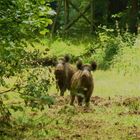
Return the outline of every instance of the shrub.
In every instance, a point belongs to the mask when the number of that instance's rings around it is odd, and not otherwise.
[[[86,48],[86,53],[89,54],[84,57],[84,59],[87,63],[88,62],[92,60],[96,60],[98,64],[98,68],[106,70],[106,69],[111,68],[113,67],[111,66],[123,59],[121,57],[120,55],[124,53],[125,49],[127,52],[127,48],[131,50],[131,49],[134,44],[135,38],[136,37],[129,33],[127,33],[127,32],[121,35],[118,30],[117,32],[112,29],[107,29],[106,27],[102,27],[100,31],[99,30],[98,35],[94,41],[87,47]]]

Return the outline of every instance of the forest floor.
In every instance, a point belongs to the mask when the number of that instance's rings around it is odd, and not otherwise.
[[[47,105],[44,110],[40,111],[36,109],[32,109],[24,106],[23,100],[19,97],[18,93],[14,93],[8,94],[10,101],[6,104],[21,104],[24,110],[11,111],[12,115],[13,126],[11,126],[7,132],[11,138],[3,137],[2,140],[140,140],[140,82],[140,74],[132,69],[134,72],[129,75],[126,70],[124,74],[120,69],[120,72],[107,70],[106,71],[98,70],[95,72],[93,74],[95,84],[95,88],[92,96],[89,109],[85,108],[84,106],[80,107],[75,102],[75,106],[69,106],[70,99],[70,95],[68,91],[66,92],[64,97],[60,97],[59,93],[56,89],[55,83],[53,83],[48,93],[55,98],[55,104],[49,107]],[[69,42],[65,42],[60,40],[56,40],[49,51],[47,55],[55,55],[59,56],[63,55],[68,52],[72,52],[77,56],[81,53],[85,51],[85,46],[87,46],[88,42],[83,43],[83,42],[80,43],[76,41],[72,44]],[[44,51],[44,46],[42,46],[42,51]],[[41,46],[38,45],[38,48],[41,49]],[[140,44],[138,42],[138,48]],[[12,137],[11,135],[12,130]]]
[[[109,71],[99,71],[99,70],[92,74],[94,75],[95,89],[91,101],[89,109],[88,109],[83,106],[79,107],[75,101],[75,106],[69,106],[70,96],[68,91],[66,92],[64,97],[60,97],[54,85],[53,85],[49,92],[55,99],[55,104],[49,107],[45,106],[45,110],[41,111],[35,110],[31,110],[31,108],[25,107],[25,111],[23,112],[18,111],[13,113],[13,120],[16,120],[17,126],[17,130],[14,131],[19,134],[16,139],[41,140],[140,140],[140,99],[139,95],[140,91],[140,86],[138,82],[140,76],[124,76],[120,74]],[[11,102],[12,104],[18,101],[17,95],[11,96]]]
[[[48,139],[73,140],[78,140],[76,139],[85,140],[139,140],[140,138],[140,99],[139,95],[140,91],[140,86],[138,82],[139,76],[124,76],[120,74],[116,73],[112,71],[98,71],[93,74],[95,85],[95,89],[91,101],[90,108],[88,109],[84,107],[79,107],[76,102],[74,107],[69,106],[70,97],[69,92],[65,93],[65,97],[61,97],[56,93],[56,104],[49,108],[48,113],[50,116],[57,120],[55,124],[47,126],[55,132],[56,130],[56,134]]]
[[[66,98],[58,97],[57,98],[57,103],[49,109],[48,114],[49,115],[53,117],[53,118],[57,120],[55,124],[48,125],[49,130],[50,129],[57,133],[56,134],[51,136],[47,139],[70,140],[78,140],[76,139],[85,140],[136,140],[140,139],[140,110],[137,109],[140,99],[139,97],[127,98],[120,96],[112,98],[105,98],[97,96],[92,97],[91,100],[91,104],[89,109],[75,105],[75,107],[71,107],[68,105],[69,101],[69,96],[64,97]]]

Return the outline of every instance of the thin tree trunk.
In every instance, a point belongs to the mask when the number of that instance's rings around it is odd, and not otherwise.
[[[130,3],[130,7],[129,20],[129,24],[128,22],[129,26],[129,30],[132,34],[133,33],[137,34],[138,30],[138,8],[139,10],[138,4],[138,0],[131,0]]]

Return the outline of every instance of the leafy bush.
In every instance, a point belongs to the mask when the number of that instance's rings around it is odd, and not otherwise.
[[[46,3],[45,0],[36,0],[38,1],[30,0],[1,0],[0,3],[0,86],[6,86],[5,78],[9,78],[8,79],[13,76],[16,76],[24,71],[28,63],[27,62],[33,59],[37,56],[37,53],[31,53],[26,50],[27,46],[28,46],[27,42],[31,42],[31,40],[38,41],[40,36],[44,36],[48,31],[47,26],[53,22],[49,19],[49,15],[48,13],[50,9]],[[9,90],[0,94],[0,126],[1,126],[0,130],[1,134],[0,135],[5,135],[3,136],[10,135],[14,135],[12,131],[9,130],[16,125],[12,123],[11,109],[15,111],[21,109],[22,107],[21,105],[18,109],[18,106],[9,106],[5,104],[5,100],[7,100],[5,93],[15,90],[20,89],[19,84],[21,83],[19,83]],[[46,105],[46,100],[50,101],[49,97],[43,96],[44,95],[45,95],[47,91],[49,86],[48,79],[42,79],[43,83],[35,82],[35,80],[39,80],[35,77],[36,76],[32,74],[33,81],[29,78],[27,84],[30,84],[23,90],[27,91],[24,93],[32,93],[28,91],[31,90],[33,94],[34,93],[42,95],[42,99],[45,103]],[[31,88],[31,82],[33,82],[32,86],[33,86],[34,90]],[[36,100],[36,95],[32,96],[35,98]]]
[[[47,32],[48,32],[47,28],[48,24],[51,24],[52,22],[48,17],[50,16],[47,14],[50,9],[45,3],[45,0],[38,1],[24,0],[25,1],[17,0],[7,0],[5,3],[5,0],[1,0],[3,1],[0,1],[0,12],[1,16],[0,21],[0,33],[1,31],[0,38],[0,84],[4,84],[2,83],[4,82],[2,78],[4,76],[12,76],[16,74],[14,73],[20,72],[20,71],[23,67],[23,62],[27,55],[27,51],[26,53],[25,49],[27,46],[27,41],[33,39],[37,39],[37,35],[41,34],[43,35]]]
[[[44,109],[44,106],[47,105],[49,106],[53,104],[54,103],[54,99],[53,98],[49,96],[48,91],[52,81],[51,80],[51,76],[49,72],[48,71],[48,70],[41,68],[37,68],[35,69],[34,69],[30,72],[29,73],[27,79],[26,84],[23,89],[20,90],[21,98],[23,98],[25,102],[26,105],[31,107],[33,108]]]
[[[123,48],[133,48],[135,41],[136,36],[126,32],[122,34],[119,29],[118,26],[119,25],[116,25],[116,29],[109,29],[105,26],[101,27],[99,27],[99,29],[96,33],[96,35],[91,35],[87,34],[86,36],[80,35],[77,36],[73,38],[72,37],[68,37],[68,39],[60,37],[56,37],[52,43],[50,48],[49,55],[53,55],[58,57],[67,53],[70,53],[72,56],[72,62],[74,62],[79,58],[77,57],[81,57],[85,63],[88,63],[93,60],[97,61],[98,67],[99,69],[103,69],[105,70],[113,67],[117,60],[114,60],[118,57],[120,57],[120,53],[125,53],[121,51],[123,50]]]
[[[98,64],[98,68],[101,69],[105,69],[112,68],[112,64],[114,65],[116,63],[115,59],[119,59],[118,61],[119,63],[122,58],[120,58],[120,54],[125,52],[124,48],[127,48],[131,50],[131,49],[134,44],[135,40],[135,36],[134,36],[127,32],[121,35],[119,31],[119,29],[117,32],[112,29],[107,29],[106,27],[102,27],[98,32],[97,34],[98,36],[92,41],[88,47],[86,47],[86,52],[85,54],[87,54],[84,58],[85,62],[90,62],[92,60],[96,60]],[[84,57],[84,53],[83,55]],[[127,57],[126,58],[127,60]]]

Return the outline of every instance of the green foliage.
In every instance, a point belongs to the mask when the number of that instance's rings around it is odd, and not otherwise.
[[[93,60],[96,60],[98,65],[99,70],[100,69],[104,69],[105,70],[112,67],[112,64],[116,64],[114,59],[120,59],[118,62],[122,59],[119,57],[121,52],[122,54],[123,52],[122,50],[125,48],[131,49],[134,44],[135,40],[135,36],[134,36],[127,32],[123,34],[121,34],[119,29],[117,28],[116,30],[112,29],[109,29],[105,26],[101,27],[100,26],[98,33],[97,31],[97,35],[92,42],[90,39],[89,44],[89,45],[85,47],[86,52],[82,54],[83,60],[88,63]],[[114,63],[113,62],[114,60]]]
[[[3,103],[3,99],[4,98],[0,97],[0,137],[7,134],[4,133],[8,133],[7,132],[11,127],[11,122],[10,124],[11,120],[11,114],[8,107]]]
[[[24,88],[20,91],[21,95],[21,96],[24,100],[26,105],[31,107],[33,108],[44,109],[44,106],[47,105],[49,106],[53,104],[54,103],[54,99],[48,95],[48,91],[51,84],[51,78],[50,74],[47,73],[49,72],[45,70],[47,69],[38,68],[36,69],[32,69],[34,70],[30,72],[26,82],[27,83]]]
[[[98,32],[96,32],[96,37],[94,34],[94,36],[87,34],[85,35],[87,36],[81,35],[75,36],[74,38],[70,36],[67,39],[62,37],[56,37],[52,42],[50,47],[50,51],[48,53],[51,57],[51,55],[59,57],[60,56],[65,55],[68,51],[72,56],[72,62],[75,62],[79,56],[80,57],[81,57],[85,63],[88,63],[92,61],[93,60],[97,61],[98,67],[98,69],[102,69],[106,70],[113,67],[112,65],[116,65],[115,64],[116,61],[120,62],[120,60],[122,60],[120,56],[122,54],[124,54],[125,48],[129,49],[131,53],[131,48],[132,50],[133,56],[136,53],[133,53],[133,47],[136,40],[136,36],[131,34],[127,32],[121,33],[121,32],[118,26],[118,24],[116,21],[116,30],[108,28],[105,26],[99,27]],[[137,58],[138,57],[135,57],[135,61]],[[126,52],[127,54],[128,56],[128,52]],[[125,65],[123,64],[122,64],[123,66]],[[126,59],[127,61],[127,56]]]
[[[138,24],[139,20],[138,19],[139,11],[137,7],[139,6],[139,1],[135,1],[125,0],[121,1],[121,0],[116,1],[112,0],[104,0],[100,1],[92,1],[94,2],[93,7],[94,5],[93,11],[94,9],[93,17],[94,15],[94,26],[95,30],[98,30],[98,26],[102,25],[102,26],[104,25],[115,29],[115,23],[117,19],[119,26],[119,27],[122,32],[128,30],[130,31],[131,26],[132,26],[136,27],[136,31],[138,28]],[[71,27],[69,31],[70,31],[70,34],[76,34],[77,32],[82,33],[82,32],[86,33],[90,31],[90,24],[83,18],[79,18],[77,22],[73,25]],[[76,0],[78,1],[71,0],[71,1],[76,7],[80,9],[81,12],[85,10],[84,9],[90,2],[91,1],[85,0]],[[69,16],[70,17],[69,20],[71,23],[71,20],[75,19],[79,14],[72,6],[68,6],[70,7]],[[59,31],[63,28],[64,22],[65,21],[64,17],[64,11],[62,7],[61,9],[61,14],[58,16],[60,16],[59,21],[58,21],[61,26]],[[84,14],[87,18],[87,19],[91,20],[91,11],[89,7],[89,10],[85,13]],[[133,31],[133,33],[137,33],[135,32]],[[64,6],[63,4],[62,6]]]
[[[45,138],[49,135],[55,135],[55,130],[60,131],[61,127],[63,131],[63,124],[66,130],[67,126],[73,128],[78,124],[84,126],[84,123],[78,123],[77,122],[72,124],[72,122],[78,114],[75,108],[67,106],[60,108],[54,105],[54,106],[50,106],[54,103],[54,98],[51,97],[48,92],[51,85],[53,85],[52,75],[48,72],[48,68],[43,69],[42,67],[34,68],[31,69],[28,64],[34,64],[42,55],[39,50],[29,51],[27,46],[37,47],[32,44],[40,41],[40,37],[44,37],[49,31],[47,27],[52,23],[49,13],[48,1],[44,0],[1,0],[0,3],[0,71],[0,86],[7,88],[6,83],[7,79],[14,78],[18,78],[17,83],[10,85],[15,85],[7,92],[0,92],[0,139],[24,139],[32,137],[31,139]],[[60,56],[69,52],[75,57],[82,57],[85,62],[88,62],[94,59],[98,62],[99,68],[106,69],[111,67],[125,72],[132,71],[133,73],[133,67],[137,73],[139,70],[138,55],[139,57],[138,48],[132,48],[134,41],[134,37],[127,33],[121,35],[119,27],[114,30],[108,28],[104,26],[103,28],[99,27],[99,31],[95,32],[97,36],[85,36],[85,32],[81,35],[86,38],[77,38],[67,39],[64,40],[60,38],[56,39],[50,47],[50,52],[46,52],[48,56]],[[96,2],[96,15],[101,15],[99,19],[94,22],[97,24],[101,23],[106,24],[107,16],[107,0]],[[21,103],[14,104],[10,99],[8,93],[15,94],[17,92],[16,100],[20,97]],[[110,87],[106,90],[101,88],[104,87],[106,80],[107,75],[104,79],[103,86],[101,86],[101,83],[97,83],[97,87],[101,89],[101,94],[106,92],[111,91]],[[72,1],[82,9],[84,8],[88,1],[83,0],[82,2],[80,1]],[[139,108],[139,102],[134,102],[129,106],[131,110],[137,111]],[[81,20],[76,26],[84,26],[88,25]],[[39,112],[41,117],[44,110],[43,118],[34,118]],[[125,13],[118,13],[117,17],[122,17]],[[52,118],[46,117],[46,111]],[[47,125],[53,122],[53,120],[56,120],[55,124]],[[71,16],[75,15],[76,12],[73,10]],[[112,92],[114,96],[114,89],[116,90],[116,82],[115,84],[115,87]],[[83,117],[87,116],[87,120],[92,119],[86,115]],[[100,112],[99,116],[105,116]],[[52,107],[51,109],[45,107],[47,106]],[[86,129],[90,124],[86,124]],[[89,13],[87,13],[87,17],[89,18]],[[104,74],[100,77],[103,79]],[[113,84],[112,80],[109,84]],[[92,122],[95,120],[98,118],[94,118]],[[104,108],[104,113],[107,111]],[[122,84],[121,88],[124,88]],[[53,110],[53,107],[57,107]],[[58,137],[54,139],[60,139]],[[99,94],[97,91],[96,94]]]
[[[4,83],[2,77],[5,76],[10,77],[8,76],[13,76],[23,68],[23,61],[25,61],[27,54],[28,53],[24,50],[27,46],[27,41],[31,39],[37,39],[37,35],[39,35],[39,33],[44,35],[48,31],[46,27],[53,22],[49,18],[48,20],[49,15],[47,14],[50,9],[42,0],[35,1],[27,0],[22,1],[20,0],[7,0],[5,3],[5,0],[1,0],[3,1],[0,1],[0,15],[1,13],[0,22],[0,33],[1,31],[0,38],[0,78],[0,84]]]
[[[18,98],[22,99],[20,104],[20,102],[15,104],[8,102],[11,100],[7,94],[8,93],[1,93],[0,98],[1,96],[0,105],[0,131],[1,131],[0,135],[2,139],[6,139],[16,137],[17,139],[26,137],[22,131],[27,131],[27,129],[32,129],[36,126],[38,127],[43,124],[41,123],[43,122],[37,122],[33,119],[35,118],[30,118],[25,114],[24,113],[29,109],[31,109],[31,113],[34,109],[37,112],[42,111],[46,106],[50,106],[49,107],[53,104],[54,104],[54,98],[49,95],[48,92],[50,86],[52,81],[51,78],[51,73],[49,73],[47,68],[43,69],[44,68],[35,68],[31,70],[29,69],[28,68],[26,72],[24,69],[24,74],[21,74],[20,77],[17,77],[17,80],[14,85],[14,95],[15,93],[16,92],[21,93],[16,95],[15,96],[19,96]],[[45,133],[45,137],[47,134],[47,129],[37,132],[39,133],[32,132],[34,136],[38,137],[42,137]],[[21,120],[21,118],[13,119],[14,114],[18,113],[16,114],[20,113],[26,115],[23,118],[23,115]],[[17,97],[16,98],[17,101]]]
[[[100,41],[99,46],[101,47],[104,54],[103,55],[103,60],[100,65],[101,67],[101,68],[105,69],[109,68],[113,59],[115,55],[117,55],[118,52],[120,48],[122,48],[124,44],[123,43],[122,37],[119,35],[116,36],[113,34],[114,30],[110,29],[106,29],[106,27],[102,29],[104,30],[104,31],[99,32],[99,43]]]
[[[47,14],[50,9],[47,5],[40,0],[36,1],[26,0],[20,1],[22,0],[16,0],[18,1],[12,0],[14,1],[7,0],[6,4],[5,1],[2,0],[0,3],[1,7],[0,11],[2,16],[0,21],[1,37],[9,38],[11,40],[18,40],[26,38],[26,39],[30,37],[30,38],[34,36],[35,31],[38,31],[35,33],[38,33],[40,31],[44,31],[44,28],[48,26],[48,24],[50,24],[52,23],[50,19],[48,19],[49,15]],[[8,29],[10,30],[7,30]]]
[[[0,3],[0,86],[5,86],[6,88],[6,80],[23,72],[27,66],[33,59],[37,57],[38,53],[34,51],[33,53],[27,50],[28,42],[34,41],[38,41],[40,37],[45,35],[48,31],[48,30],[47,26],[53,22],[49,19],[49,15],[48,12],[50,9],[46,3],[45,0],[13,0],[1,0]],[[5,104],[5,101],[9,100],[5,94],[7,94],[7,92],[2,92],[0,96],[0,124],[2,131],[0,130],[2,134],[6,135],[10,135],[12,136],[16,134],[12,131],[10,131],[10,128],[15,126],[11,120],[11,109],[15,111],[19,111],[17,110],[23,111],[23,109],[21,105],[18,106],[16,105],[9,106]],[[32,94],[38,93],[38,96],[32,96],[32,98],[34,98],[33,102],[40,95],[41,97],[37,100],[41,99],[41,103],[43,102],[50,105],[52,101],[49,96],[45,95],[45,94],[48,90],[49,85],[49,81],[44,79],[41,82],[43,83],[35,83],[34,79],[35,80],[37,80],[34,75],[30,75],[33,77],[33,81],[30,79],[28,79],[28,84],[30,84],[30,85],[26,86],[25,91],[30,93],[32,93],[28,91],[30,90],[34,93]],[[18,82],[18,84],[13,87],[12,89],[16,90],[21,88]],[[32,86],[34,89],[30,88]],[[32,85],[31,82],[34,82]],[[42,84],[42,86],[40,85],[38,84]],[[30,99],[28,99],[28,103]],[[45,101],[48,100],[48,102]],[[39,87],[36,86],[41,86]]]

